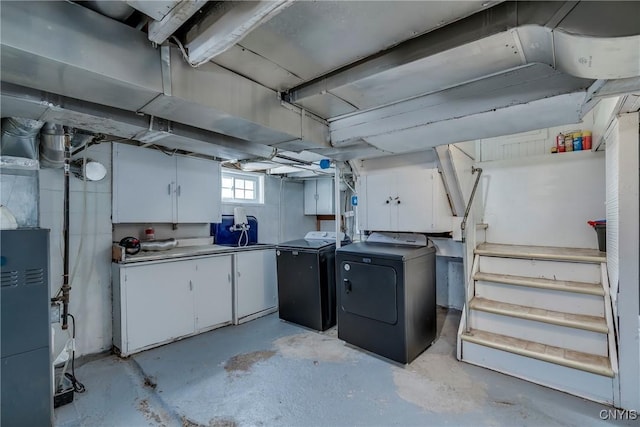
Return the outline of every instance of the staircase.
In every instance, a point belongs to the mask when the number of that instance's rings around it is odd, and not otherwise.
[[[458,335],[458,358],[463,361],[491,369],[592,400],[612,404],[617,400],[613,390],[617,380],[617,354],[614,327],[604,253],[591,249],[507,245],[484,243],[476,247],[467,293],[467,301]]]

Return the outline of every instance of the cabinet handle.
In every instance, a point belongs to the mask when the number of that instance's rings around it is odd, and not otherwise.
[[[168,186],[168,195],[171,195],[171,183],[169,183]]]
[[[228,273],[228,281],[230,284],[231,280],[231,273]]]
[[[193,290],[193,283],[191,279],[189,282],[189,287],[192,292]]]
[[[181,185],[178,185],[177,190],[177,194],[179,198],[181,195]]]

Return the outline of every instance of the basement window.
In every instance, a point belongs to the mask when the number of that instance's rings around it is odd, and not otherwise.
[[[222,182],[221,193],[223,202],[228,203],[259,204],[264,204],[264,178],[262,175],[243,172],[227,171],[223,170],[221,184]]]

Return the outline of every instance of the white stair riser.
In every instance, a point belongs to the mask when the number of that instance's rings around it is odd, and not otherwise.
[[[591,295],[545,289],[483,281],[475,281],[475,295],[484,298],[491,300],[562,312],[595,316],[604,317],[604,300],[602,296]]]
[[[602,403],[613,404],[613,379],[603,376],[511,353],[487,347],[470,342],[462,341],[462,360],[469,363],[484,367],[529,381]]]
[[[557,261],[534,260],[480,256],[479,263],[479,271],[489,273],[501,274],[559,280],[564,280],[593,283],[600,283],[601,279],[601,269],[600,264]]]
[[[471,328],[544,344],[601,356],[608,356],[608,348],[607,335],[605,334],[540,322],[474,310],[470,310]]]

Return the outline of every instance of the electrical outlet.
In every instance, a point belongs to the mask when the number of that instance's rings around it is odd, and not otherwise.
[[[50,316],[50,323],[60,323],[61,315],[61,308],[59,304],[57,303],[51,303]]]

